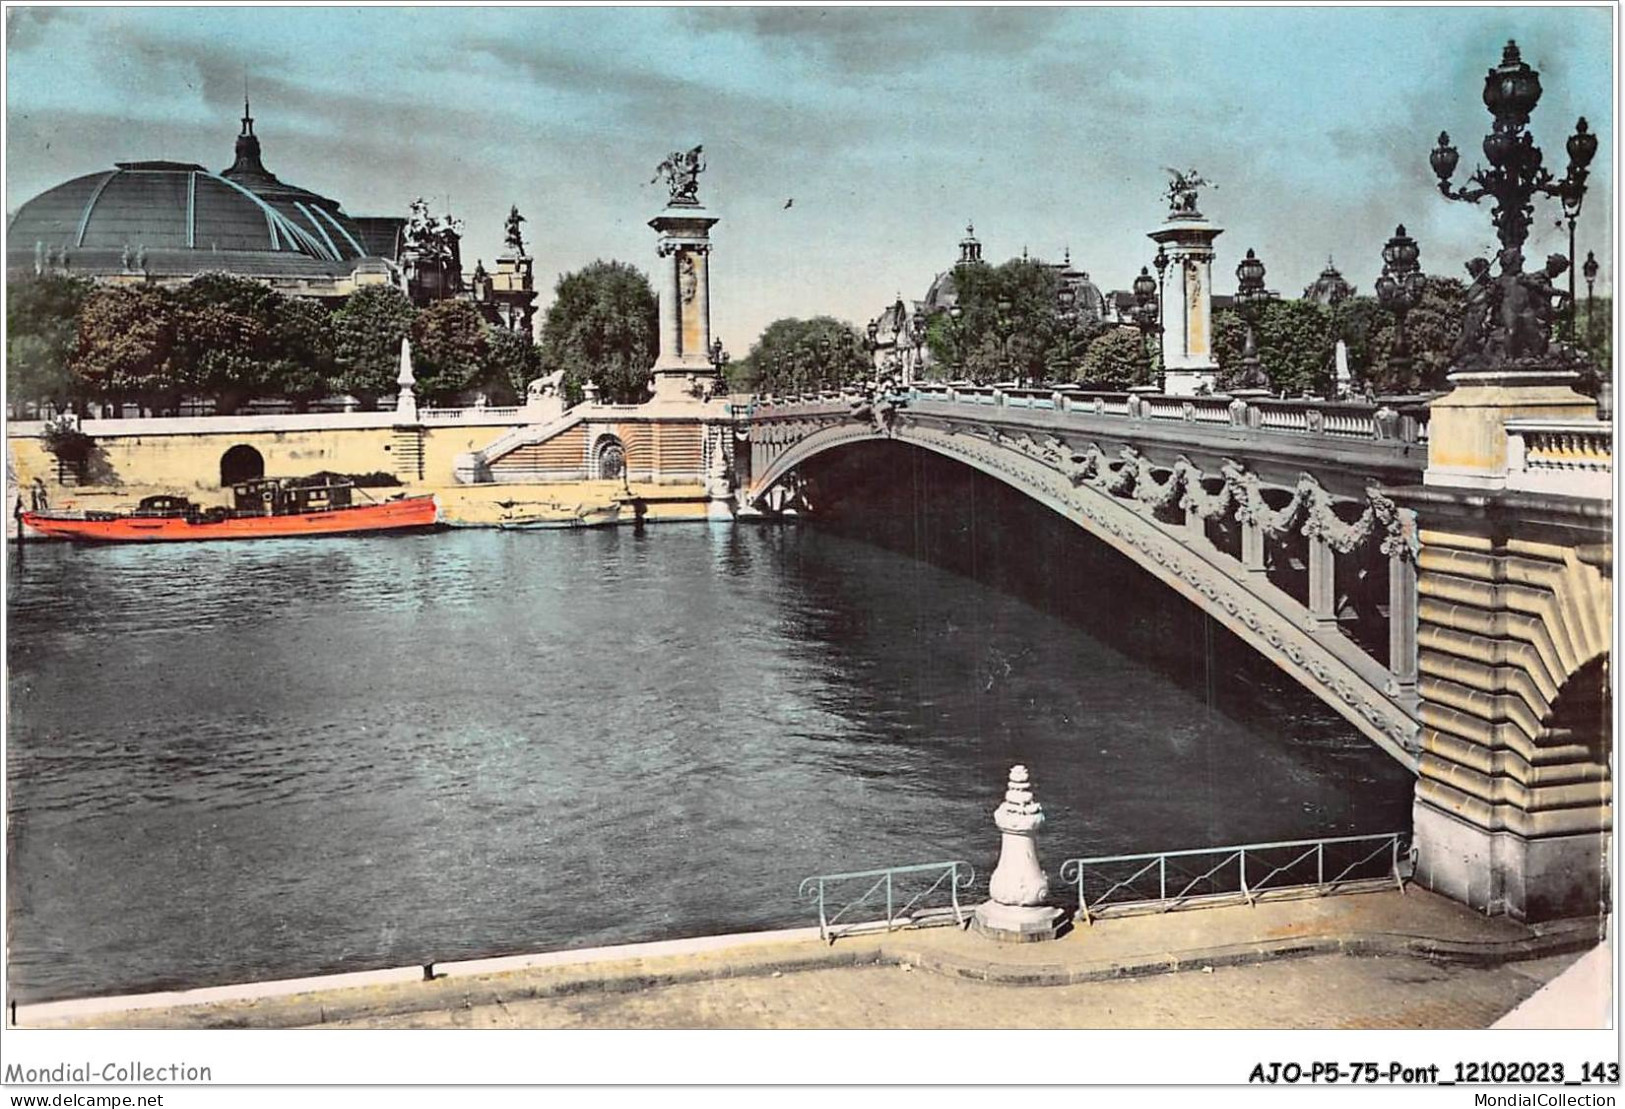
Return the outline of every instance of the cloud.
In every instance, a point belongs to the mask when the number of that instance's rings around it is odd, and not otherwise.
[[[48,27],[54,23],[61,25],[81,22],[82,13],[71,9],[59,7],[25,7],[11,9],[7,12],[8,44],[11,51],[20,53],[33,49],[49,37]]]
[[[684,8],[682,18],[691,29],[707,33],[735,33],[753,36],[768,52],[797,54],[818,65],[853,74],[879,74],[949,65],[953,58],[973,54],[982,59],[1014,59],[1034,53],[1051,33],[1063,24],[1067,14],[1059,9],[964,9],[850,8],[825,9],[796,7],[750,8]],[[951,81],[951,70],[943,73]]]

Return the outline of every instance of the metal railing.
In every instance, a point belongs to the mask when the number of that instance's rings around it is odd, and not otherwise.
[[[1080,915],[1087,924],[1108,911],[1169,911],[1186,905],[1240,899],[1252,906],[1262,893],[1315,892],[1324,895],[1352,883],[1393,882],[1403,894],[1410,858],[1407,832],[1375,835],[1263,843],[1142,854],[1068,859],[1061,864],[1060,880],[1077,888]]]
[[[816,898],[821,939],[832,945],[839,935],[849,935],[859,931],[884,930],[949,922],[963,926],[971,919],[959,902],[959,892],[970,887],[975,878],[974,868],[964,861],[951,860],[940,862],[809,877],[802,882],[798,894],[803,900]],[[861,894],[842,905],[832,916],[829,912],[831,887],[867,881],[868,885]],[[885,915],[882,920],[848,920],[844,926],[837,927],[843,917],[864,905],[878,906],[882,890],[884,894]],[[909,893],[907,889],[898,890],[898,877],[935,875],[928,885],[909,896],[901,905],[897,904],[898,895]],[[932,910],[923,906],[924,900],[944,886],[950,904]],[[922,911],[910,915],[918,905]]]

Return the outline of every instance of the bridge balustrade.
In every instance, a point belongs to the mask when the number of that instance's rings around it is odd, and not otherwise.
[[[1610,498],[1612,491],[1612,455],[1613,431],[1611,423],[1580,423],[1569,421],[1520,420],[1509,422],[1506,427],[1507,488],[1519,491],[1601,499]]]

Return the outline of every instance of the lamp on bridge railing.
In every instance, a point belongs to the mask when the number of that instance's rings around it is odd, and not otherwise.
[[[949,306],[948,313],[952,329],[954,342],[953,347],[956,354],[957,363],[955,367],[957,377],[961,379],[967,377],[964,344],[964,330],[963,321],[964,311],[961,305],[955,303]]]
[[[1134,324],[1141,332],[1143,352],[1148,364],[1150,360],[1150,337],[1161,332],[1157,279],[1151,277],[1147,267],[1142,266],[1141,272],[1133,281],[1132,288],[1135,304],[1132,313]],[[1156,378],[1156,369],[1152,370],[1152,378]]]
[[[917,310],[910,321],[910,335],[914,352],[911,370],[905,377],[904,385],[912,384],[913,379],[918,378],[923,367],[923,354],[926,342],[928,326],[924,312]]]
[[[1469,295],[1467,319],[1454,361],[1457,369],[1482,370],[1512,362],[1573,360],[1549,358],[1553,300],[1563,296],[1551,288],[1551,280],[1569,270],[1568,311],[1561,315],[1572,323],[1574,291],[1573,238],[1597,141],[1582,116],[1566,145],[1570,164],[1560,180],[1542,165],[1542,154],[1525,128],[1542,92],[1539,74],[1522,61],[1515,41],[1507,42],[1500,65],[1487,72],[1482,101],[1495,119],[1481,146],[1491,168],[1477,168],[1460,189],[1450,183],[1461,156],[1443,131],[1429,157],[1443,197],[1475,204],[1487,196],[1495,201],[1491,216],[1500,241],[1500,276],[1490,279],[1487,262],[1477,258],[1469,266],[1475,289],[1484,288],[1484,295]],[[1543,271],[1525,275],[1522,251],[1533,216],[1533,199],[1539,193],[1559,199],[1570,233],[1569,256],[1552,255]],[[1510,307],[1495,313],[1488,308],[1491,301]]]
[[[1255,250],[1249,247],[1243,260],[1237,267],[1238,287],[1235,299],[1239,312],[1247,326],[1242,361],[1243,370],[1238,391],[1255,393],[1272,391],[1270,381],[1262,366],[1257,350],[1256,329],[1259,310],[1268,297],[1264,279],[1266,272],[1263,262],[1257,258]]]
[[[1382,306],[1393,312],[1396,318],[1395,342],[1389,359],[1397,386],[1407,392],[1418,385],[1412,370],[1412,354],[1405,330],[1405,320],[1408,312],[1420,303],[1424,279],[1419,264],[1419,247],[1415,240],[1407,235],[1404,225],[1398,225],[1394,236],[1385,244],[1382,253],[1384,265],[1376,284],[1377,297]]]
[[[1159,305],[1165,302],[1165,276],[1170,260],[1163,246],[1159,245],[1157,253],[1153,260],[1153,265],[1157,271],[1157,293]],[[1159,335],[1158,368],[1161,369],[1165,362],[1166,357],[1165,348],[1165,329],[1159,328]]]
[[[723,375],[726,366],[731,360],[731,355],[725,351],[721,338],[716,337],[710,347],[708,354],[709,360],[719,377]]]
[[[1587,338],[1589,343],[1596,332],[1594,310],[1594,285],[1599,272],[1599,264],[1593,251],[1588,251],[1588,255],[1583,267],[1583,273],[1587,286]]]

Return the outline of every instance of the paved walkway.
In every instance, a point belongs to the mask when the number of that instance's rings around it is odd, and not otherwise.
[[[417,968],[381,973],[345,989],[314,982],[246,988],[231,996],[107,1000],[21,1007],[16,1023],[26,1026],[135,1027],[880,1028],[1260,1028],[1469,1028],[1489,1026],[1556,977],[1599,941],[1598,927],[1571,922],[1532,929],[1503,918],[1487,918],[1421,890],[1381,892],[1106,919],[1048,944],[1001,944],[951,927],[844,938],[830,946],[803,932],[670,943],[519,959],[439,966],[432,981]]]

